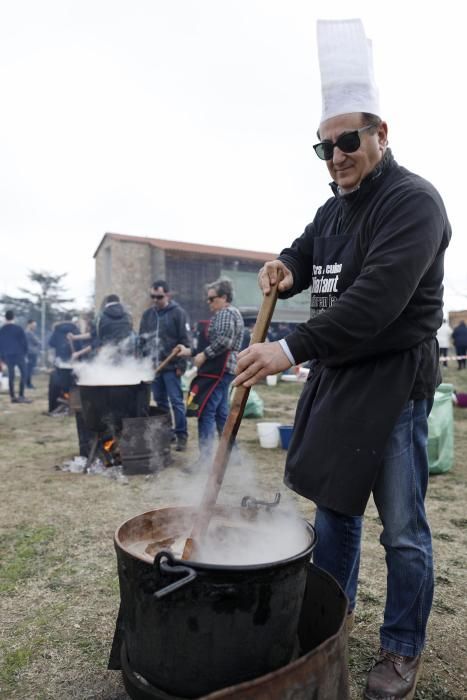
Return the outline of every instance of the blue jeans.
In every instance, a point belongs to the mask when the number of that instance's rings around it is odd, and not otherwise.
[[[169,400],[173,412],[175,427],[174,431],[177,436],[187,436],[187,423],[183,392],[181,384],[181,378],[177,375],[175,370],[169,370],[158,373],[152,385],[154,399],[158,407],[169,412]]]
[[[228,396],[229,392],[229,387],[235,375],[229,373],[225,373],[210,396],[205,406],[201,415],[198,419],[198,433],[200,453],[203,458],[211,455],[213,445],[216,433],[221,434],[227,419],[229,410]]]
[[[405,656],[417,656],[424,647],[426,628],[433,597],[433,564],[431,534],[426,515],[424,503],[428,481],[427,437],[428,433],[427,418],[432,406],[431,400],[408,401],[398,420],[385,449],[382,464],[373,489],[373,496],[383,527],[380,540],[385,549],[387,570],[387,590],[383,625],[380,629],[381,648]],[[344,590],[350,602],[350,611],[355,607],[360,556],[360,542],[364,516],[347,516],[318,506],[315,523],[318,539],[313,558],[315,564],[332,574]]]

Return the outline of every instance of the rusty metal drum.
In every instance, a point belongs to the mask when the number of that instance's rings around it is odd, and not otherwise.
[[[338,584],[330,575],[309,563],[306,587],[298,628],[299,649],[294,660],[273,672],[244,683],[233,685],[199,697],[198,700],[293,700],[349,700],[350,696],[348,672],[348,650],[346,625],[347,609],[347,599]],[[128,659],[125,642],[121,648],[121,667],[126,690],[133,700],[187,700],[179,696],[170,694],[149,683],[132,669]]]

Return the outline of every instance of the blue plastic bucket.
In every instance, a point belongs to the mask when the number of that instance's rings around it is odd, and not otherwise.
[[[293,430],[293,425],[279,425],[279,430],[281,445],[283,449],[287,450],[292,436]]]

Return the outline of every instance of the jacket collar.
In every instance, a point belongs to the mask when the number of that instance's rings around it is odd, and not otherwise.
[[[395,164],[395,161],[390,148],[387,149],[382,159],[377,165],[372,172],[367,175],[356,189],[351,192],[345,194],[341,194],[340,189],[336,182],[332,181],[330,186],[335,196],[341,201],[344,206],[353,204],[360,195],[364,195],[373,188],[376,181]]]
[[[153,312],[157,315],[162,315],[173,309],[173,308],[177,306],[177,303],[172,300],[169,300],[168,304],[163,308],[161,309],[156,308],[158,307],[153,306],[152,308]]]

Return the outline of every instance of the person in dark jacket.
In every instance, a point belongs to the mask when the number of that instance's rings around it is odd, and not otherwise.
[[[152,356],[154,369],[166,358],[177,345],[191,346],[191,337],[190,328],[186,312],[175,302],[170,299],[168,283],[164,280],[155,280],[149,293],[153,302],[153,306],[144,312],[141,320],[139,332],[139,340],[143,356]],[[159,408],[169,411],[169,401],[172,408],[174,420],[174,432],[177,444],[176,451],[184,451],[186,447],[188,434],[181,378],[186,368],[186,361],[180,357],[174,357],[156,376],[153,383],[153,392],[154,398]]]
[[[96,319],[95,328],[96,337],[100,346],[105,345],[118,345],[124,354],[132,354],[134,343],[133,325],[131,316],[121,303],[117,294],[110,294],[104,298],[100,313]]]
[[[49,346],[54,349],[55,353],[54,363],[55,367],[49,377],[48,400],[48,406],[49,414],[54,412],[59,404],[58,400],[62,392],[68,392],[70,388],[72,379],[71,366],[71,358],[73,350],[79,349],[80,345],[77,347],[73,347],[68,336],[79,334],[79,330],[76,324],[72,322],[72,318],[71,314],[66,314],[63,321],[57,322],[54,326],[53,331],[48,342]]]
[[[42,348],[41,340],[39,338],[36,333],[37,322],[31,318],[27,323],[25,330],[28,346],[26,370],[26,387],[33,389],[35,388],[32,383],[32,379],[37,360]]]
[[[63,363],[69,363],[72,355],[73,349],[68,336],[71,334],[74,335],[79,335],[79,329],[76,324],[72,322],[72,318],[71,314],[65,314],[63,321],[55,323],[52,333],[47,344],[55,351],[55,364],[59,365]]]
[[[384,620],[380,630],[380,654],[368,677],[364,697],[368,700],[407,698],[414,695],[433,595],[432,541],[424,504],[428,478],[427,419],[440,378],[436,332],[443,319],[443,259],[452,233],[442,199],[430,183],[398,165],[388,147],[388,125],[381,119],[364,29],[360,20],[318,22],[323,94],[323,111],[315,151],[332,176],[332,197],[320,208],[301,236],[274,261],[266,263],[259,273],[259,284],[266,295],[276,283],[282,299],[311,287],[311,318],[278,342],[254,345],[239,354],[237,384],[251,386],[263,377],[311,360],[309,376],[298,404],[293,434],[287,455],[285,482],[291,489],[317,503],[315,526],[318,534],[313,563],[334,575],[348,596],[350,612],[355,608],[363,514],[372,493],[383,527],[380,540],[386,551],[387,591]],[[362,70],[361,80],[345,73],[349,70]],[[360,58],[349,66],[348,55]],[[333,63],[335,57],[341,59],[337,68]]]
[[[452,335],[457,357],[458,366],[458,370],[465,369],[466,365],[467,345],[467,327],[463,319],[454,329]]]
[[[11,402],[16,403],[29,403],[32,402],[24,397],[24,391],[26,380],[26,358],[28,347],[26,336],[24,330],[14,322],[14,312],[8,309],[5,314],[5,323],[0,329],[0,358],[7,365],[9,382],[9,391]],[[18,367],[20,373],[19,396],[15,395],[15,368]]]
[[[76,360],[86,355],[88,356],[105,346],[112,346],[116,348],[115,361],[120,357],[134,355],[136,348],[136,336],[133,330],[133,324],[131,316],[122,304],[118,295],[109,293],[103,300],[98,314],[89,332],[76,335],[69,334],[68,338],[73,344],[77,341],[91,341],[80,349],[73,352],[72,359]]]

